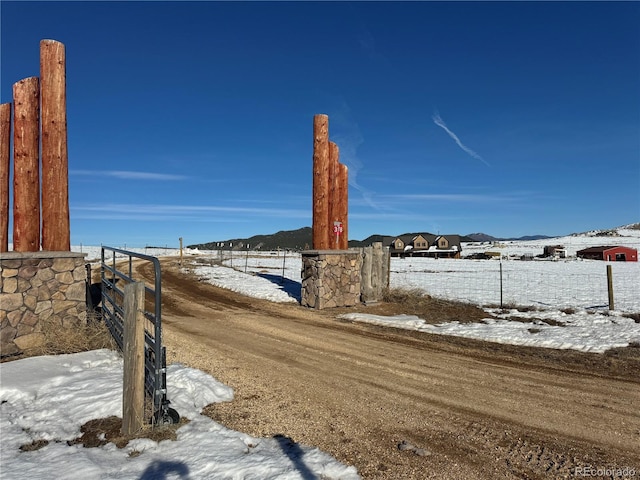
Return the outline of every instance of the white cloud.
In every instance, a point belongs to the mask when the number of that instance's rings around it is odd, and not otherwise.
[[[310,210],[283,209],[252,207],[236,207],[192,205],[137,204],[87,204],[89,205],[72,206],[72,213],[74,218],[95,219],[126,220],[162,220],[171,219],[195,221],[218,221],[224,218],[226,222],[230,220],[239,221],[236,215],[241,214],[245,216],[288,218],[310,218]]]
[[[455,202],[485,202],[502,201],[506,200],[504,196],[472,194],[400,194],[398,195],[389,195],[384,197],[386,198],[405,201],[421,200]]]
[[[127,171],[122,171],[116,170],[112,171],[96,170],[98,171],[84,170],[73,170],[69,172],[72,175],[102,177],[106,176],[126,180],[141,180],[164,181],[177,181],[186,179],[189,177],[182,175],[168,174],[149,172]]]

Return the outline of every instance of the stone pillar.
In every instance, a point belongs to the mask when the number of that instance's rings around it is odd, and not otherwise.
[[[336,307],[353,306],[361,302],[361,278],[362,256],[359,250],[311,250],[302,252],[302,285],[301,304],[311,308],[320,309]]]
[[[59,326],[70,326],[86,323],[86,281],[85,254],[70,252],[3,252],[0,256],[0,352],[2,356],[14,354],[41,345],[43,341],[42,327],[44,322],[50,322]]]

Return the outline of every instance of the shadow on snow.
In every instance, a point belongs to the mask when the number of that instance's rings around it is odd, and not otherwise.
[[[155,461],[148,466],[138,480],[161,480],[171,478],[189,479],[189,469],[187,465],[181,462],[165,461]]]
[[[301,301],[301,282],[297,282],[282,276],[275,275],[263,273],[256,273],[256,275],[269,281],[275,284],[280,285],[281,289],[291,297],[295,299],[299,304]]]
[[[292,440],[292,439],[281,434],[277,434],[272,437],[277,440],[282,451],[286,454],[293,464],[296,469],[304,480],[317,480],[318,478],[309,468],[304,461],[304,452],[299,445]]]

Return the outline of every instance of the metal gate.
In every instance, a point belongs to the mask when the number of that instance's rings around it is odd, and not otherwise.
[[[145,368],[145,394],[152,400],[154,413],[151,420],[152,424],[166,424],[177,423],[180,417],[174,409],[167,407],[170,403],[167,398],[166,381],[166,349],[162,345],[161,304],[161,273],[159,260],[155,257],[111,247],[102,246],[101,254],[102,317],[121,351],[124,344],[123,334],[124,326],[124,284],[137,281],[133,275],[133,258],[152,263],[154,270],[154,284],[153,288],[145,284],[144,330]]]

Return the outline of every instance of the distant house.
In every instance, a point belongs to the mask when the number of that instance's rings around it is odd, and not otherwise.
[[[544,246],[544,252],[543,256],[545,257],[566,258],[566,248],[562,245],[556,245],[552,246]]]
[[[460,235],[436,235],[425,233],[408,234],[397,237],[388,237],[383,240],[383,246],[388,246],[390,249],[390,255],[397,257],[423,257],[446,258],[460,258],[461,250]]]
[[[626,261],[637,262],[638,260],[637,250],[632,248],[621,246],[599,246],[595,247],[592,247],[577,251],[576,254],[579,258],[609,261]]]

